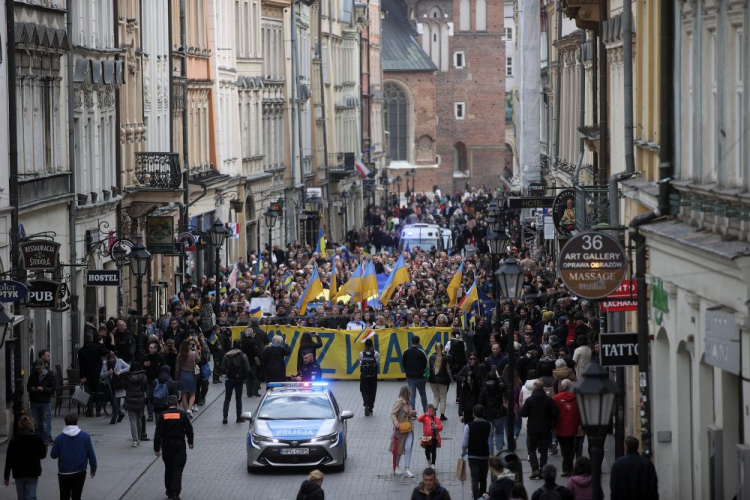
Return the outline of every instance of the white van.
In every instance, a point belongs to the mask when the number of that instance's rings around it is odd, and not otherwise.
[[[405,226],[401,231],[398,250],[402,251],[408,247],[412,251],[418,247],[422,250],[429,252],[434,247],[440,252],[445,251],[445,247],[442,229],[438,225],[422,223],[419,223]]]

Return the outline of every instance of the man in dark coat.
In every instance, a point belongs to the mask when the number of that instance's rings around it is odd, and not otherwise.
[[[413,490],[411,498],[413,500],[450,500],[451,498],[449,492],[442,486],[441,486],[436,477],[436,473],[434,469],[430,467],[423,470],[423,481]]]
[[[260,356],[258,346],[255,339],[256,333],[252,328],[247,328],[243,333],[241,341],[241,350],[246,356],[249,362],[250,368],[246,376],[246,385],[247,397],[261,396],[258,392],[260,385],[260,381],[258,376],[258,372],[260,365]]]
[[[164,357],[160,352],[159,346],[158,342],[151,342],[148,346],[143,365],[146,375],[149,389],[152,386],[153,382],[159,375],[162,366],[166,363]],[[147,402],[148,418],[149,422],[153,421],[154,411],[153,405],[151,401],[151,393],[150,390],[148,392],[148,404]]]
[[[185,438],[191,451],[194,447],[194,434],[192,426],[186,412],[177,407],[178,400],[176,396],[170,395],[168,402],[169,408],[162,413],[157,420],[154,438],[154,451],[157,458],[163,453],[163,459],[165,466],[165,474],[164,478],[167,497],[172,500],[179,500],[182,487],[182,476],[187,458],[185,446]]]
[[[291,353],[291,350],[282,337],[278,335],[273,337],[271,344],[265,348],[261,356],[261,360],[264,367],[265,383],[274,382],[282,382],[286,380],[286,370],[285,357]]]
[[[29,395],[29,401],[31,414],[36,424],[35,433],[47,444],[52,443],[51,434],[51,425],[52,421],[51,406],[51,397],[55,390],[56,386],[56,379],[55,374],[46,368],[43,359],[36,359],[33,364],[33,370],[28,379],[27,388]]]
[[[521,410],[521,417],[528,417],[527,430],[529,445],[529,461],[532,468],[530,479],[538,479],[540,475],[540,469],[546,465],[551,430],[555,427],[559,414],[559,410],[553,399],[545,394],[543,381],[535,381],[532,395],[526,400]],[[537,448],[539,452],[539,459],[537,460]]]
[[[117,357],[129,364],[135,358],[136,344],[136,339],[131,331],[126,329],[126,322],[123,320],[117,320],[117,326],[114,332],[114,347]]]
[[[616,500],[634,499],[643,500],[658,500],[658,480],[654,465],[650,460],[640,455],[638,451],[639,445],[639,439],[629,435],[625,440],[626,454],[616,460],[612,466],[610,479],[611,499]]]
[[[87,392],[93,396],[100,379],[100,374],[103,362],[102,358],[107,351],[101,338],[98,343],[95,344],[93,334],[89,331],[84,332],[84,345],[79,349],[78,354],[79,369],[81,376],[81,382],[85,387]],[[86,412],[87,417],[93,416],[93,401],[91,401]],[[99,416],[101,411],[101,403],[97,403],[97,416]]]

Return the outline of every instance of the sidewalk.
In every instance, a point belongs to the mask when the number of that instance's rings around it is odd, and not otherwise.
[[[90,434],[97,457],[98,467],[96,476],[92,479],[87,474],[82,499],[119,500],[131,486],[157,458],[153,451],[153,435],[155,428],[155,422],[146,422],[149,441],[142,441],[139,447],[133,449],[129,422],[127,416],[119,424],[111,425],[109,416],[87,418],[81,414],[79,420],[80,428]],[[50,499],[59,498],[59,492],[57,476],[57,461],[48,457],[42,461],[42,475],[39,480],[37,494],[39,499]],[[212,384],[209,388],[205,404],[194,415],[193,423],[199,430],[203,416],[213,404],[222,405],[225,384]],[[64,426],[63,415],[68,412],[65,404],[59,416],[53,417],[52,428],[53,438],[59,434]],[[15,498],[15,482],[11,476],[10,484],[7,488],[0,484],[0,498]],[[0,448],[0,455],[4,465],[7,447],[7,441]]]

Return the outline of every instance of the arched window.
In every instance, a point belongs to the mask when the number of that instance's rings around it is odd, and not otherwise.
[[[430,11],[428,17],[434,19],[441,19],[443,16],[442,12],[440,8],[436,6],[433,6]]]
[[[468,173],[468,153],[466,145],[463,142],[459,142],[454,145],[454,171],[464,174]]]
[[[460,31],[470,31],[470,0],[460,0],[460,11],[459,15],[460,19]]]
[[[476,5],[476,31],[486,31],[486,0],[477,0]]]
[[[408,156],[409,150],[408,145],[410,133],[409,128],[409,100],[402,87],[394,83],[389,82],[384,84],[384,95],[386,103],[385,108],[385,122],[389,136],[389,152],[391,161],[408,161]]]

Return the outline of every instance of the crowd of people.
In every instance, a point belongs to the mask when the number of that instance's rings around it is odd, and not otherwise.
[[[518,258],[525,274],[522,298],[501,297],[492,273],[500,263],[490,252],[487,239],[487,210],[496,192],[468,187],[445,196],[437,190],[430,196],[410,194],[402,208],[369,207],[363,229],[349,231],[344,242],[323,246],[292,242],[249,254],[231,266],[221,266],[216,275],[195,277],[188,273],[166,314],[157,317],[130,309],[126,315],[99,323],[97,316],[87,318],[83,345],[77,354],[81,381],[90,397],[85,416],[108,415],[113,426],[129,416],[133,447],[148,439],[147,425],[178,404],[187,424],[204,402],[212,380],[216,385],[225,375],[224,424],[234,395],[237,421],[241,421],[243,387],[250,398],[260,396],[261,382],[287,381],[286,357],[292,352],[283,335],[268,336],[268,326],[277,325],[354,330],[436,326],[452,330],[450,341],[426,354],[415,336],[402,361],[406,382],[390,415],[394,425],[390,443],[394,453],[394,473],[414,476],[409,469],[413,442],[419,441],[430,465],[435,465],[448,398],[458,402],[458,416],[465,425],[461,446],[470,469],[473,498],[512,498],[513,485],[499,482],[510,476],[493,454],[504,447],[510,417],[515,440],[526,422],[531,479],[549,479],[548,453],[563,455],[563,472],[572,491],[586,491],[591,462],[582,455],[583,435],[570,386],[598,355],[599,322],[594,308],[568,291],[556,274],[554,259],[540,246],[528,247],[522,236],[522,221],[508,218],[509,241],[503,258]],[[356,275],[356,267],[371,262],[377,274],[389,276],[402,256],[410,279],[399,284],[389,301],[352,302],[336,292]],[[42,360],[28,384],[37,435],[47,444],[51,442],[50,388],[54,388],[54,375]],[[436,248],[399,248],[400,227],[415,222],[435,223],[452,230],[451,252],[441,252]],[[371,416],[375,402],[380,356],[369,340],[359,355],[364,414]],[[316,359],[322,344],[316,333],[305,332],[302,336],[292,380],[314,380],[322,375]],[[458,300],[474,285],[487,299],[465,312],[448,290],[455,275],[462,276]],[[300,301],[314,275],[328,291],[328,299]],[[420,487],[428,493],[438,486],[433,469],[427,469]],[[251,305],[254,298],[271,299],[266,315]],[[232,340],[232,327],[244,327],[240,339]],[[418,417],[414,403],[418,393],[423,411]],[[171,499],[180,486],[165,484]],[[421,423],[422,435],[415,434],[412,421]],[[516,361],[512,371],[507,359],[511,351]],[[434,397],[429,405],[426,390],[428,384]],[[192,443],[192,431],[180,430]],[[491,469],[494,483],[486,484]],[[509,398],[514,411],[508,415]],[[501,487],[506,496],[495,494]]]

